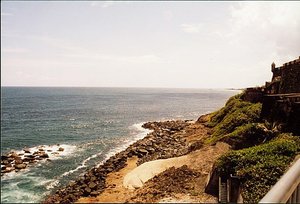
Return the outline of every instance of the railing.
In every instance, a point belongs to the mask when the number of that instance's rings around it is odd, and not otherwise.
[[[300,159],[298,159],[294,164],[280,179],[263,198],[259,203],[300,203]]]

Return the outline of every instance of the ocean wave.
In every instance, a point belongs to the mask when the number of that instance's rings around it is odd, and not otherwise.
[[[42,198],[48,194],[50,192],[38,192],[34,189],[38,188],[47,187],[49,183],[50,183],[54,180],[50,179],[48,179],[41,177],[33,176],[28,173],[24,174],[15,175],[11,181],[6,181],[5,185],[1,185],[1,203],[7,203],[5,202],[14,203],[33,203],[40,202]],[[26,186],[26,188],[23,187]]]
[[[25,152],[24,150],[20,150],[12,151],[10,152],[14,152],[19,155],[22,160],[27,156],[39,151],[42,149],[47,153],[49,157],[48,159],[53,160],[61,159],[70,155],[73,155],[76,149],[76,146],[72,145],[62,144],[61,145],[57,144],[55,145],[42,145],[36,146],[29,148],[23,148],[29,151],[31,152],[29,153],[23,153]],[[30,171],[30,167],[39,166],[48,161],[45,159],[42,160],[38,160],[38,163],[36,164],[29,165],[27,168],[23,169],[18,172],[13,171],[5,174],[0,178],[3,180],[10,179],[14,177],[19,174],[22,174],[26,172]],[[63,148],[63,151],[59,151],[60,148]],[[3,166],[2,164],[1,167]]]
[[[151,132],[152,132],[152,130],[146,129],[141,126],[146,122],[140,122],[142,123],[137,123],[132,125],[128,127],[133,132],[129,138],[125,138],[122,142],[122,144],[118,145],[114,148],[109,151],[105,156],[104,160],[97,165],[96,167],[98,167],[101,165],[112,156],[124,150],[137,141],[144,138],[145,136]]]
[[[61,178],[68,175],[73,173],[77,171],[82,168],[87,167],[86,163],[90,160],[99,156],[102,154],[102,151],[98,153],[91,156],[84,160],[83,161],[79,166],[74,169],[73,169],[62,174],[60,178]]]

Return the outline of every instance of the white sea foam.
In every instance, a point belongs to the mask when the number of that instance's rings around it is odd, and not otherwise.
[[[86,163],[90,160],[99,156],[102,154],[102,151],[98,153],[91,156],[84,160],[83,161],[81,164],[82,165],[80,165],[76,168],[64,173],[65,174],[62,174],[60,178],[68,175],[77,171],[82,168],[86,167]]]
[[[67,156],[71,155],[75,152],[76,148],[76,146],[64,144],[58,145],[41,145],[29,148],[23,148],[30,151],[30,153],[24,153],[24,150],[21,150],[13,151],[18,154],[22,154],[24,155],[20,155],[21,159],[24,159],[26,155],[30,155],[34,153],[39,151],[39,149],[43,149],[48,155],[50,160],[62,159],[63,158]],[[1,179],[4,180],[14,178],[16,175],[25,173],[31,170],[29,165],[27,168],[21,170],[18,172],[13,171],[5,174],[4,175]],[[47,161],[45,159],[43,160],[38,160],[38,162],[37,164],[33,164],[32,166],[41,166],[41,164]],[[61,151],[57,151],[60,149],[58,148],[62,148],[65,150]],[[51,154],[54,153],[56,154]]]
[[[24,174],[19,174],[14,176],[14,180],[13,182],[9,182],[2,186],[1,189],[1,203],[9,202],[10,203],[18,203],[22,202],[26,203],[31,202],[38,202],[49,192],[41,193],[35,192],[34,188],[37,187],[42,186],[40,187],[47,185],[52,182],[52,180],[41,177],[39,177],[33,176],[28,173]],[[29,185],[30,187],[28,188],[20,187],[23,185]]]
[[[146,129],[141,126],[145,123],[143,122],[139,123],[136,123],[129,127],[130,130],[137,132],[133,137],[125,139],[122,143],[124,144],[119,145],[115,148],[109,151],[106,155],[105,159],[96,166],[98,167],[102,164],[112,156],[120,152],[125,150],[127,148],[132,144],[139,140],[144,138],[145,136],[151,132],[152,132],[152,130]]]
[[[62,157],[67,156],[71,154],[75,151],[76,147],[77,146],[72,145],[62,144],[61,145],[57,144],[58,145],[41,145],[29,148],[25,148],[23,149],[27,149],[31,152],[29,153],[24,153],[24,150],[15,151],[15,153],[20,154],[25,154],[20,156],[23,160],[25,156],[39,151],[39,149],[43,149],[48,155],[50,160],[51,159],[58,159]],[[59,148],[63,148],[64,149],[63,151],[59,151]],[[52,153],[56,152],[59,154],[54,154]]]

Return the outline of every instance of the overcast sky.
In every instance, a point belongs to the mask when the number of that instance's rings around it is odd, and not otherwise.
[[[111,87],[171,87],[194,88],[238,88],[261,85],[266,81],[271,79],[271,64],[274,60],[277,65],[281,65],[285,62],[298,58],[300,54],[300,2],[184,2],[82,2],[78,1],[68,2],[50,1],[33,2],[17,2],[1,1],[1,86],[100,86]]]

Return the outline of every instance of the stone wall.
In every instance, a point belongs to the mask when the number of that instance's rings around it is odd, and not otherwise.
[[[244,93],[242,97],[242,98],[244,101],[248,101],[253,103],[262,102],[263,98],[263,88],[261,87],[257,87],[253,88],[247,88]]]
[[[299,93],[300,91],[300,60],[298,63],[290,64],[291,65],[286,65],[281,68],[282,69],[280,85],[279,86],[279,92],[280,94],[291,93]]]
[[[285,132],[291,132],[295,134],[296,135],[300,135],[300,92],[299,94],[279,95],[274,96],[266,95],[263,98],[263,103],[261,115],[261,118],[266,120],[273,125],[276,126],[280,125],[281,130]]]
[[[282,131],[291,132],[296,135],[300,135],[300,56],[299,58],[290,62],[283,64],[283,66],[276,68],[274,63],[270,66],[273,74],[271,82],[266,82],[265,87],[262,87],[263,91],[262,101],[263,105],[262,107],[261,118],[267,121],[276,126],[279,125],[282,129]]]
[[[272,74],[273,72],[272,80],[271,82],[267,82],[265,86],[265,92],[268,94],[280,94],[299,93],[300,91],[300,56],[298,59],[291,61],[287,63],[283,64],[283,66],[277,68],[276,69],[275,64],[272,64]]]

